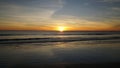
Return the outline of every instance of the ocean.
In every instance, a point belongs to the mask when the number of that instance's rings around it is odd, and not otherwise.
[[[63,32],[51,31],[0,31],[0,68],[18,68],[18,66],[24,66],[20,68],[22,68],[25,66],[34,66],[54,64],[58,64],[58,66],[57,68],[61,68],[63,67],[59,67],[59,64],[95,64],[114,63],[120,63],[120,32],[115,31],[117,32],[107,31],[109,32],[101,31],[67,31]]]

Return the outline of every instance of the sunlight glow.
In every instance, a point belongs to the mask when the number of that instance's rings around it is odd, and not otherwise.
[[[62,26],[59,26],[58,29],[58,31],[62,32],[66,30],[66,27]]]

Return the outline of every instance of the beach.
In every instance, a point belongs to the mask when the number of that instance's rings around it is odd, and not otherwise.
[[[85,66],[86,68],[86,65],[94,67],[97,66],[109,66],[113,64],[116,66],[116,64],[119,64],[120,60],[120,38],[120,32],[62,32],[64,33],[56,32],[50,32],[32,31],[25,32],[23,31],[12,31],[6,32],[8,31],[3,31],[1,32],[0,33],[1,37],[0,42],[0,66],[4,68],[12,68],[16,67],[17,68],[21,66],[26,67],[32,67],[33,65],[33,68],[36,66],[37,67],[46,67],[46,68],[50,66],[51,68],[57,66],[58,68],[67,67],[73,67],[75,66],[80,67],[80,66],[84,67]],[[63,67],[60,67],[61,66]]]

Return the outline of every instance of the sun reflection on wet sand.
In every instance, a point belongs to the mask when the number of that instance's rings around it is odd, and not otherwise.
[[[57,43],[48,43],[44,44],[46,43],[38,44],[40,43],[36,44],[24,44],[16,46],[15,45],[7,46],[1,46],[0,51],[1,56],[0,57],[4,57],[7,59],[3,59],[1,60],[6,60],[10,62],[17,60],[17,62],[13,62],[13,64],[17,63],[18,62],[24,62],[30,64],[32,64],[29,62],[37,62],[38,64],[45,63],[68,63],[66,62],[73,63],[78,63],[91,62],[95,63],[93,62],[99,62],[112,61],[116,61],[120,60],[119,58],[120,56],[119,54],[118,56],[120,48],[119,44],[116,44],[114,47],[113,44],[97,44],[95,43],[91,44],[87,44],[87,42],[79,42],[63,43],[65,42],[59,43],[59,42]],[[22,59],[20,60],[17,59]],[[70,59],[75,59],[73,60]]]

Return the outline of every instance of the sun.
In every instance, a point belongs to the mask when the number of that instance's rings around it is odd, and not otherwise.
[[[66,30],[66,27],[62,26],[59,26],[58,29],[58,31],[62,32]]]

